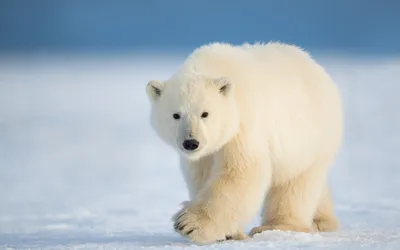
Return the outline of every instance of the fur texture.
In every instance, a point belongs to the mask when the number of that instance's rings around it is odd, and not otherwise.
[[[192,53],[177,72],[165,81],[151,80],[147,86],[147,92],[152,103],[151,124],[161,139],[176,149],[181,159],[181,169],[186,182],[190,198],[173,218],[175,231],[197,243],[209,243],[226,239],[244,239],[243,229],[262,206],[262,225],[253,229],[249,235],[272,229],[307,232],[336,230],[338,223],[334,213],[333,204],[327,181],[328,172],[341,144],[343,125],[340,93],[327,72],[304,51],[296,46],[272,43],[236,46],[214,43],[199,48]],[[188,150],[183,146],[186,140],[195,140],[197,148]]]

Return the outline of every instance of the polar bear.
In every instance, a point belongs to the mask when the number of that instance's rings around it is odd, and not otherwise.
[[[187,186],[190,199],[173,217],[175,231],[193,242],[203,244],[229,239],[243,239],[248,237],[244,232],[245,225],[262,209],[262,224],[250,231],[249,236],[268,230],[286,230],[300,232],[333,231],[339,228],[327,180],[329,170],[341,146],[343,130],[343,118],[340,92],[327,72],[304,50],[294,45],[271,42],[268,43],[244,44],[239,46],[223,43],[211,43],[196,49],[173,75],[164,81],[152,80],[147,83],[146,90],[151,102],[151,125],[162,140],[176,150],[180,157],[181,169]]]

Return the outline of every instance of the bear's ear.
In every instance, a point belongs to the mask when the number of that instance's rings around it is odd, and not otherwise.
[[[164,84],[161,82],[156,80],[152,80],[147,84],[146,89],[146,91],[148,95],[153,102],[158,100],[161,96],[164,89]]]
[[[234,84],[229,80],[231,79],[224,77],[223,77],[216,79],[215,82],[217,86],[220,93],[225,96],[229,96],[232,92],[233,93],[234,88]]]

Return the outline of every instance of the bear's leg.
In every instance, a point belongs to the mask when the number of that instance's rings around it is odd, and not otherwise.
[[[180,162],[186,185],[189,191],[190,200],[193,200],[202,189],[205,185],[205,184],[209,179],[212,169],[214,161],[214,155],[209,155],[195,161],[190,161],[185,158],[181,157]],[[226,235],[225,240],[243,240],[249,237],[242,231],[238,231],[238,232],[230,235]],[[189,201],[185,201],[181,203],[184,206],[190,203]]]
[[[339,226],[339,223],[335,215],[334,210],[333,202],[330,190],[328,186],[326,184],[325,191],[322,196],[320,201],[313,221],[313,225],[315,229],[321,232],[330,232],[337,231]]]
[[[214,155],[209,155],[195,161],[190,161],[181,156],[180,160],[181,170],[183,174],[186,185],[189,192],[189,196],[192,201],[205,185],[209,178],[212,170],[214,159]]]
[[[216,158],[217,162],[217,169],[213,170],[210,180],[206,184],[206,185],[195,198],[174,215],[174,227],[177,232],[183,236],[187,237],[192,241],[198,243],[207,243],[214,242],[231,238],[236,239],[241,239],[246,238],[242,231],[245,225],[257,212],[262,203],[271,180],[271,170],[268,155],[263,152],[256,154],[247,148],[249,144],[238,141],[234,141],[227,144],[218,154]]]
[[[262,225],[252,229],[249,235],[252,236],[257,233],[260,233],[267,230],[277,230],[303,232],[312,232],[312,225],[315,213],[319,204],[320,199],[323,193],[324,187],[326,180],[326,167],[318,168],[318,166],[307,170],[298,176],[279,185],[272,186],[268,193],[266,198],[262,216]]]

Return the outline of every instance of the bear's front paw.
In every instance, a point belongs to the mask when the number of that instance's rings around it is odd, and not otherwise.
[[[219,229],[216,223],[210,219],[210,218],[199,205],[195,205],[189,202],[178,212],[173,217],[175,231],[187,238],[193,242],[203,244],[225,240],[230,238],[226,233]]]

